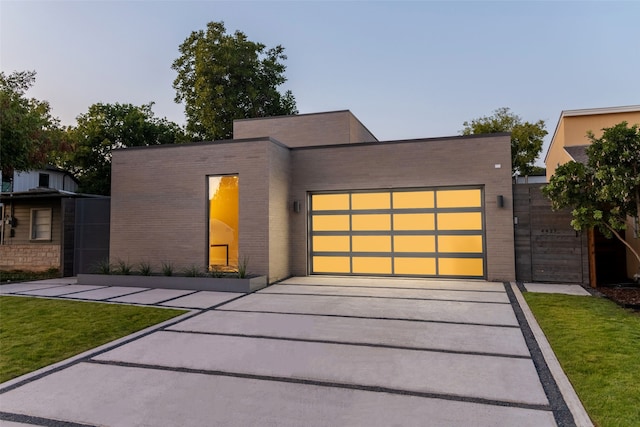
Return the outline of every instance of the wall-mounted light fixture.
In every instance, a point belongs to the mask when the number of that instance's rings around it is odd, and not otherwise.
[[[300,203],[300,201],[294,201],[293,204],[293,210],[295,213],[299,213],[301,208]]]
[[[503,195],[498,195],[497,198],[497,205],[499,208],[503,208],[504,206],[504,199]]]

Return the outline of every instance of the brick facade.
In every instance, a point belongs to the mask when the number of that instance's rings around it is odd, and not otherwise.
[[[267,138],[253,140],[162,146],[113,152],[110,240],[110,258],[113,263],[121,260],[131,263],[150,262],[157,270],[162,262],[172,262],[177,269],[208,265],[207,175],[239,174],[239,257],[249,259],[249,273],[269,274],[270,169],[273,142]]]
[[[292,148],[298,147],[319,146],[356,143],[377,141],[374,135],[348,110],[321,113],[238,120],[234,121],[234,139],[270,137]]]
[[[250,273],[265,275],[273,282],[291,275],[308,275],[307,230],[307,196],[313,191],[354,190],[473,185],[484,188],[486,237],[487,279],[504,281],[515,280],[515,270],[511,192],[510,138],[508,134],[425,139],[389,142],[347,143],[338,145],[327,137],[325,146],[300,147],[321,134],[304,135],[300,128],[285,138],[285,144],[268,137],[207,143],[131,148],[113,152],[110,261],[124,260],[131,263],[146,261],[158,267],[162,261],[171,261],[178,270],[191,266],[204,266],[208,264],[207,175],[239,174],[239,256],[248,258]],[[241,127],[250,128],[253,136],[269,132],[271,120],[279,122],[281,118],[240,121]],[[341,131],[347,139],[364,137],[369,132],[349,115],[345,116],[347,124]],[[321,120],[342,118],[341,114],[310,115]],[[290,122],[305,123],[309,116],[290,117]],[[505,206],[497,207],[497,195],[504,196]],[[294,212],[293,205],[300,203],[300,212]]]
[[[511,172],[510,139],[508,134],[497,135],[440,138],[353,145],[301,148],[292,150],[292,198],[304,204],[300,212],[306,212],[307,196],[309,192],[449,186],[484,186],[487,265],[487,280],[515,281],[515,265],[513,231],[513,208],[511,198]],[[307,216],[302,214],[292,216],[291,231],[292,275],[307,275]],[[503,195],[505,205],[501,208],[497,206],[497,195]]]

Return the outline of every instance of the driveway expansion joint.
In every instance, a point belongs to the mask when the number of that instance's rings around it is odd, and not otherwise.
[[[27,415],[7,412],[0,412],[0,421],[4,421],[34,425],[48,427],[94,427],[94,425],[65,421]]]
[[[323,387],[365,391],[426,398],[481,404],[486,405],[546,411],[550,412],[552,409],[549,405],[531,404],[520,402],[505,401],[450,394],[414,391],[376,386],[313,380],[301,378],[272,376],[237,372],[176,367],[142,364],[129,362],[94,360],[86,360],[84,363],[121,367],[155,370],[214,376],[218,376],[287,383],[319,386]]]
[[[256,310],[224,309],[219,311],[226,311],[242,313],[256,313],[275,314],[292,315],[317,316],[324,317],[347,318],[366,319],[387,320],[391,320],[413,322],[433,323],[459,325],[465,325],[491,327],[520,329],[520,325],[496,324],[465,322],[459,322],[442,320],[424,319],[401,318],[391,317],[375,317],[338,314],[314,313],[286,312],[278,311]]]
[[[345,285],[333,284],[329,285],[323,284],[288,284],[284,283],[279,286],[288,287],[314,287],[323,288],[328,286],[345,288],[364,289],[380,289],[399,290],[422,291],[426,291],[428,292],[433,291],[456,292],[475,292],[504,294],[503,290],[488,290],[476,289],[472,290],[468,289],[458,289],[436,288],[403,287],[401,286],[361,286]],[[260,292],[263,291],[267,291],[269,288],[275,286],[272,284],[256,292],[261,293],[270,293],[268,292]]]
[[[129,296],[137,294],[148,291],[149,290],[153,288],[141,288],[141,289],[133,291],[132,292],[116,296],[106,298],[100,301],[103,301],[112,302],[111,300],[126,296]],[[119,302],[117,301],[112,301],[115,302]]]
[[[236,297],[233,298],[214,305],[203,310],[201,311],[210,311],[215,310],[225,305],[243,298],[247,296],[255,293],[255,290],[254,292],[246,293],[241,294]]]
[[[154,307],[156,305],[161,305],[174,300],[182,298],[186,296],[192,295],[198,292],[199,291],[193,290],[192,292],[181,294],[177,296],[169,298],[165,300],[161,300],[153,303]]]
[[[41,290],[59,288],[61,287],[68,286],[67,284],[58,284],[54,285],[41,285],[44,287],[40,287],[23,291],[18,291],[8,292],[3,295],[13,294],[20,295],[24,295],[20,292],[40,291]],[[8,285],[12,285],[20,283],[21,282],[12,282],[7,284]],[[25,284],[30,284],[33,282],[25,282]],[[3,285],[1,286],[5,286],[7,285]]]
[[[344,345],[374,348],[386,348],[390,349],[440,353],[468,355],[496,357],[505,358],[530,360],[531,356],[526,356],[498,353],[463,351],[443,349],[419,347],[402,346],[386,344],[381,344],[358,342],[343,341],[289,337],[284,337],[268,335],[245,334],[214,332],[209,332],[185,330],[173,328],[171,329],[161,329],[165,332],[184,334],[189,334],[213,336],[226,336],[233,337],[262,339],[280,341],[302,342],[338,345]]]
[[[496,304],[509,305],[509,302],[483,301],[477,301],[456,299],[434,298],[419,298],[415,297],[411,298],[407,297],[380,296],[364,295],[351,295],[329,294],[298,293],[294,292],[280,292],[276,293],[268,292],[261,292],[260,295],[285,295],[308,296],[333,297],[348,298],[358,298],[379,299],[400,300],[423,301],[436,301],[459,302],[465,303],[488,304]]]
[[[66,293],[57,295],[53,295],[56,297],[63,298],[73,298],[72,295],[89,291],[102,289],[109,288],[109,286],[96,286],[91,289],[85,289],[73,291]],[[84,286],[82,285],[62,285],[58,287],[73,286]],[[37,295],[43,297],[47,297],[47,295]],[[21,294],[23,295],[32,296],[29,294]],[[28,292],[32,292],[34,291],[30,291]]]

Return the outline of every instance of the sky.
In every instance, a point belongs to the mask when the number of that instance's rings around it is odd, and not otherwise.
[[[0,0],[0,68],[4,73],[35,69],[38,78],[27,96],[49,101],[53,115],[69,126],[94,103],[128,103],[139,105],[154,102],[154,114],[184,125],[184,105],[174,103],[172,62],[179,56],[178,47],[194,31],[205,29],[208,22],[223,21],[229,33],[242,30],[251,41],[285,48],[288,81],[280,89],[293,91],[300,114],[349,109],[381,141],[459,135],[465,121],[492,114],[496,108],[507,107],[527,121],[546,120],[548,145],[562,110],[640,105],[640,1],[501,1],[497,2],[477,1],[150,1],[60,1]]]

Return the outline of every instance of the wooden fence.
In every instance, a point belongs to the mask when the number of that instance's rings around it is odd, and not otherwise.
[[[552,211],[550,202],[541,192],[542,184],[513,184],[515,244],[516,268],[516,277],[518,281],[527,282],[570,283],[589,284],[589,274],[588,239],[587,233],[577,232],[571,226],[571,210]]]

